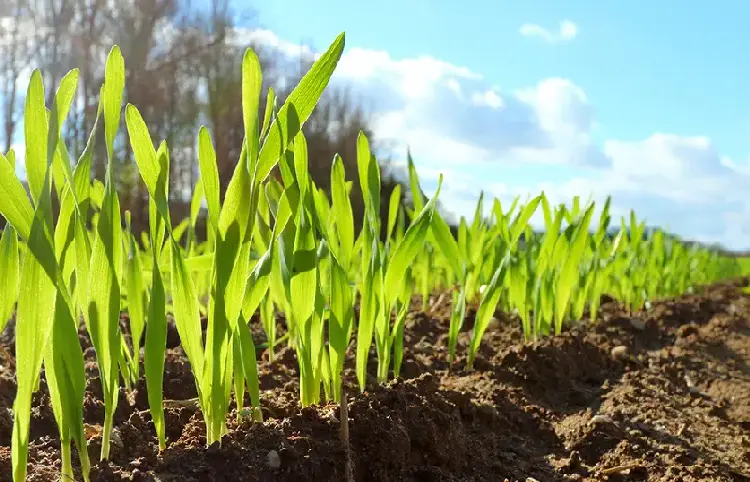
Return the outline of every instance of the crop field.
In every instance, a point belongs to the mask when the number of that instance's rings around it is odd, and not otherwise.
[[[326,88],[345,47],[341,33],[280,107],[273,91],[263,92],[259,57],[248,48],[241,64],[245,139],[226,193],[220,194],[215,148],[208,127],[196,132],[200,178],[193,191],[189,218],[173,219],[168,205],[170,145],[151,136],[137,105],[123,103],[126,65],[117,46],[109,52],[95,127],[83,152],[70,152],[60,136],[79,82],[76,69],[61,79],[49,106],[39,70],[29,80],[24,115],[26,187],[17,174],[15,152],[0,153],[0,214],[7,222],[0,240],[0,481],[577,481],[750,481],[750,296],[746,289],[749,263],[651,229],[632,212],[619,220],[611,216],[609,199],[602,205],[576,198],[558,206],[540,192],[507,205],[479,194],[474,217],[451,226],[438,207],[443,178],[432,196],[425,196],[412,158],[408,163],[408,189],[395,188],[387,206],[381,206],[381,172],[365,133],[357,137],[357,182],[348,178],[339,155],[330,160],[330,193],[316,186],[309,173],[307,141],[301,129]],[[121,211],[112,160],[115,138],[123,129],[149,199],[148,232],[134,232],[130,211]],[[104,179],[91,179],[96,130],[103,131],[108,165]],[[352,189],[360,189],[366,206],[362,226],[355,224],[350,197]],[[543,217],[544,230],[532,229],[532,217]],[[206,212],[205,230],[196,220]]]

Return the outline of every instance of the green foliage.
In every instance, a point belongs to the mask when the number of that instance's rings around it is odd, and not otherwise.
[[[262,421],[256,343],[249,325],[258,313],[270,360],[281,343],[293,348],[299,365],[301,406],[342,399],[344,362],[353,355],[359,389],[366,389],[371,345],[375,342],[378,384],[399,375],[404,356],[404,329],[415,293],[428,310],[431,294],[450,292],[449,364],[463,356],[470,370],[497,309],[516,314],[528,340],[555,333],[586,318],[595,323],[602,294],[612,295],[636,312],[657,298],[677,295],[742,271],[738,262],[697,246],[687,246],[658,230],[650,234],[632,212],[612,236],[609,198],[601,207],[598,226],[592,227],[597,205],[574,198],[570,206],[551,206],[544,192],[523,204],[517,197],[506,212],[496,198],[486,216],[484,193],[480,194],[473,219],[461,218],[453,229],[436,207],[444,177],[430,198],[423,193],[411,152],[408,156],[409,193],[398,187],[389,195],[385,230],[381,230],[381,171],[366,136],[361,131],[357,140],[357,174],[366,213],[360,230],[356,233],[351,199],[353,180],[348,180],[341,156],[331,159],[330,194],[317,187],[310,174],[307,140],[302,130],[328,84],[345,47],[342,33],[312,67],[279,110],[275,109],[276,94],[269,89],[263,121],[258,117],[263,79],[257,55],[249,48],[242,59],[242,104],[245,139],[231,179],[222,199],[216,155],[209,128],[201,126],[197,134],[199,180],[190,198],[190,216],[174,225],[169,205],[170,150],[165,140],[156,146],[137,107],[127,104],[124,117],[134,160],[149,197],[149,233],[132,233],[129,211],[122,222],[113,166],[113,144],[119,127],[126,66],[117,46],[108,55],[96,124],[75,166],[59,134],[77,88],[77,70],[62,78],[51,109],[47,110],[40,71],[31,75],[25,107],[26,165],[30,197],[15,174],[15,153],[0,154],[0,214],[9,222],[0,237],[0,275],[10,288],[0,292],[0,331],[16,310],[17,395],[14,405],[13,478],[25,480],[32,396],[43,365],[61,441],[61,477],[72,480],[71,447],[75,442],[86,481],[90,470],[83,427],[82,401],[86,384],[82,351],[77,339],[79,320],[83,320],[95,348],[104,395],[105,419],[100,458],[107,459],[121,378],[127,388],[140,378],[141,340],[149,406],[160,450],[167,448],[163,388],[168,313],[172,314],[181,344],[192,370],[209,445],[222,442],[233,397],[237,416]],[[107,166],[106,179],[90,181],[91,161],[100,114],[103,118]],[[471,305],[477,310],[467,351],[459,354],[459,334]],[[120,309],[128,309],[132,347],[128,347],[120,327]],[[541,211],[545,232],[533,232],[530,220]],[[207,211],[206,233],[196,233],[203,203]],[[60,215],[52,219],[52,186],[60,201]],[[278,337],[276,313],[283,312],[286,334]],[[279,180],[268,175],[278,166]],[[246,390],[252,407],[244,409]]]

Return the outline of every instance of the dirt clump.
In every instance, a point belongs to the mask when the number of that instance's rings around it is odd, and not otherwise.
[[[355,481],[747,481],[750,481],[750,299],[741,289],[746,279],[709,287],[699,293],[654,303],[650,310],[635,314],[607,298],[596,323],[583,322],[563,334],[526,342],[517,319],[498,313],[486,334],[473,370],[464,368],[475,307],[471,307],[459,337],[457,359],[451,367],[448,362],[449,297],[436,297],[427,313],[420,311],[421,302],[415,302],[405,325],[405,354],[400,377],[381,387],[372,381],[362,393],[356,384],[353,359],[347,360],[345,374],[348,395],[349,455]],[[258,353],[264,423],[229,415],[228,432],[219,443],[207,447],[205,423],[193,399],[198,395],[190,368],[172,327],[166,357],[164,383],[167,448],[160,452],[148,408],[145,380],[141,379],[130,391],[121,389],[109,461],[98,461],[104,408],[96,366],[85,329],[79,333],[90,377],[84,403],[93,481],[344,481],[348,449],[340,439],[341,424],[338,406],[322,404],[301,409],[298,402],[299,376],[294,350],[278,345],[271,362],[266,348]],[[60,443],[44,380],[33,400],[28,473],[31,481],[58,481]],[[11,481],[12,404],[16,393],[12,320],[0,339],[0,482]],[[258,344],[266,342],[256,316],[250,326]],[[373,374],[377,364],[373,348],[369,368]]]

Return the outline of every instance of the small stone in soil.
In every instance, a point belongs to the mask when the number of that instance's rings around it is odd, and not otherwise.
[[[618,359],[623,357],[627,354],[628,350],[627,346],[622,345],[614,347],[611,351],[611,355],[614,359]]]
[[[267,456],[267,464],[270,468],[274,469],[278,469],[281,465],[281,461],[278,452],[275,450],[270,450]]]
[[[630,321],[631,326],[637,330],[642,331],[646,328],[646,323],[643,319],[636,317],[632,317],[631,316]]]
[[[601,423],[607,423],[611,422],[611,420],[608,416],[600,414],[594,416],[589,420],[588,425],[593,425]]]

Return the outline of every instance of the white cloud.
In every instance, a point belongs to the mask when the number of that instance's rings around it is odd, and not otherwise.
[[[552,31],[537,24],[528,23],[524,24],[520,27],[519,31],[523,36],[540,38],[550,43],[555,43],[563,41],[570,41],[577,37],[578,33],[578,26],[573,22],[569,20],[562,20],[559,25],[557,31]]]
[[[284,54],[289,57],[302,57],[308,60],[314,60],[317,56],[309,47],[291,42],[281,39],[270,30],[259,29],[235,28],[230,34],[228,38],[229,43],[240,46],[255,45],[262,45],[273,49]]]
[[[560,26],[560,35],[562,39],[568,40],[572,39],[576,37],[578,33],[578,28],[576,24],[568,20],[564,20]]]
[[[750,201],[746,201],[746,186],[750,185],[750,164],[736,162],[720,154],[710,139],[702,135],[685,136],[663,131],[641,139],[608,139],[595,143],[592,133],[596,127],[595,110],[583,89],[569,79],[552,77],[515,91],[501,89],[469,69],[429,57],[394,59],[388,52],[351,47],[345,51],[332,82],[351,86],[369,104],[375,103],[375,132],[379,138],[393,141],[395,158],[403,159],[407,145],[411,150],[427,193],[436,187],[439,172],[445,175],[441,203],[456,215],[472,217],[480,189],[490,197],[498,197],[505,207],[519,194],[523,200],[544,190],[553,203],[568,202],[578,194],[584,201],[590,196],[601,204],[608,195],[613,196],[612,214],[619,217],[633,210],[650,224],[667,228],[684,237],[710,242],[720,241],[730,248],[750,248]],[[572,38],[577,31],[573,24],[560,26],[559,38]],[[279,44],[271,33],[269,44]]]
[[[431,159],[448,159],[449,153],[455,158],[470,159],[474,162],[489,162],[571,164],[586,166],[600,166],[608,163],[606,156],[592,145],[590,130],[593,124],[593,110],[582,90],[567,80],[553,78],[542,80],[536,85],[518,92],[506,92],[497,87],[491,87],[479,74],[429,58],[395,61],[384,53],[366,52],[360,49],[352,49],[341,58],[345,66],[365,65],[367,59],[380,58],[379,64],[370,65],[366,76],[362,73],[365,69],[344,69],[336,74],[337,81],[353,85],[364,98],[378,102],[377,131],[380,136],[408,142],[421,155]]]
[[[472,95],[472,100],[475,104],[480,105],[485,105],[495,109],[499,109],[503,107],[504,103],[498,92],[493,89],[482,92],[474,92]]]

